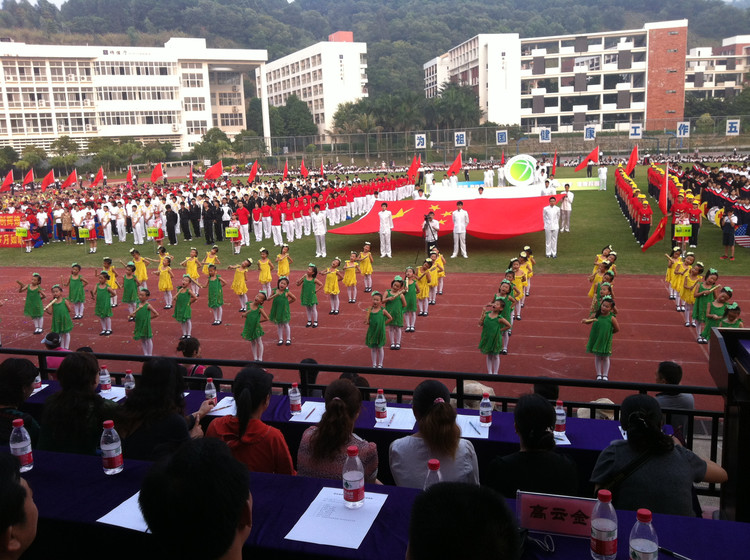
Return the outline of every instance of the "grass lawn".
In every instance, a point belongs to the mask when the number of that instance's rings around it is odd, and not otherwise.
[[[536,271],[543,273],[572,273],[589,274],[596,254],[607,244],[611,244],[618,254],[617,269],[620,274],[662,274],[666,267],[665,253],[671,248],[667,239],[644,253],[636,243],[614,197],[612,168],[606,192],[577,190],[571,220],[571,233],[560,233],[558,244],[558,258],[554,260],[544,258],[544,235],[542,231],[504,240],[485,240],[468,237],[467,244],[470,259],[448,259],[447,271],[474,272],[499,272],[505,270],[510,258],[517,255],[524,245],[531,245],[537,261]],[[22,249],[0,249],[3,266],[27,266],[31,268],[68,266],[75,261],[86,267],[99,267],[104,256],[127,261],[131,243],[119,243],[116,239],[110,248],[100,239],[98,253],[90,255],[87,247],[54,243],[28,254]],[[361,236],[341,236],[328,232],[327,239],[328,261],[336,256],[345,259],[352,249],[360,250],[365,241],[371,241],[376,258],[375,269],[396,272],[424,257],[423,244],[420,238],[399,234],[393,234],[393,259],[379,259],[378,233]],[[719,228],[704,221],[695,255],[707,266],[716,267],[722,275],[750,275],[750,261],[746,249],[737,246],[735,262],[718,260],[723,253]],[[309,261],[325,267],[329,263],[314,258],[315,250],[313,236],[294,242],[289,249],[294,260],[292,271],[302,271]],[[241,256],[233,255],[229,242],[219,243],[221,265],[233,264],[248,256],[256,260],[260,246],[253,239],[250,248],[243,247]],[[179,235],[179,246],[167,247],[176,260],[175,266],[186,257],[191,246],[198,248],[201,259],[208,249],[202,238],[185,243]],[[559,167],[557,177],[562,183],[566,177],[584,177],[586,172],[574,174],[573,169]],[[446,235],[440,242],[443,252],[449,256],[452,251],[452,235]],[[646,168],[637,169],[636,182],[645,189]],[[153,246],[145,245],[140,248],[143,255],[148,257],[156,254]],[[482,180],[482,171],[472,173],[472,180]],[[262,243],[275,255],[269,239]]]

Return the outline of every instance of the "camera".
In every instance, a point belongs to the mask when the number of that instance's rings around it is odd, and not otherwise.
[[[430,221],[430,214],[426,214],[425,216],[424,214],[424,220],[426,221]]]

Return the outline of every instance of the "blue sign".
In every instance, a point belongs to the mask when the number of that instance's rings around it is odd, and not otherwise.
[[[426,147],[426,134],[415,134],[415,149],[425,149]]]
[[[641,124],[637,123],[631,123],[629,131],[629,139],[642,139],[643,133],[643,128]]]
[[[454,143],[455,147],[466,147],[466,143],[467,139],[466,136],[466,132],[461,131],[463,132],[455,132],[454,135]]]
[[[679,138],[686,138],[690,136],[690,122],[678,122],[676,130],[676,136]]]
[[[507,130],[500,130],[496,131],[496,144],[499,145],[507,145],[508,143],[508,134]]]
[[[592,141],[596,139],[596,131],[595,126],[591,125],[587,125],[584,129],[584,141]]]
[[[740,119],[728,119],[726,122],[726,136],[738,136],[740,133]]]
[[[539,142],[542,143],[550,143],[551,141],[551,129],[547,128],[540,128],[539,131]]]

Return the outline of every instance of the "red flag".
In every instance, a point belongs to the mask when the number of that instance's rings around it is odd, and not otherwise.
[[[504,150],[502,151],[501,160],[501,165],[505,165],[505,157]]]
[[[41,192],[45,192],[47,187],[54,182],[54,174],[53,170],[50,170],[48,174],[46,175],[42,181],[41,186]]]
[[[636,144],[631,152],[625,171],[626,175],[630,175],[638,163],[639,157],[638,145]]]
[[[193,172],[193,166],[191,162],[190,169],[188,178],[189,180],[189,184],[193,184],[194,183]]]
[[[411,182],[413,179],[416,175],[418,167],[417,157],[416,154],[413,158],[413,159],[407,172],[407,176]]]
[[[286,160],[285,163],[282,180],[286,180],[288,175],[288,160]]]
[[[258,169],[258,164],[256,159],[252,166],[249,175],[248,182],[251,183],[253,182],[256,176]]]
[[[300,169],[300,173],[302,177],[307,178],[309,174],[309,173],[304,163],[304,159],[302,159]]]
[[[11,190],[11,187],[14,181],[13,175],[13,171],[11,169],[7,174],[4,180],[3,179],[2,187],[0,187],[0,192],[7,192]]]
[[[646,251],[650,247],[654,245],[664,239],[667,221],[668,221],[668,216],[663,216],[654,232],[644,244],[641,251]]]
[[[669,165],[667,162],[665,169],[665,179],[664,184],[661,190],[659,200],[659,208],[663,214],[667,215],[668,211],[668,202],[669,180]]]
[[[418,155],[417,166],[417,170],[418,172],[418,168],[422,166],[421,158],[421,154]]]
[[[555,150],[553,162],[553,165],[551,174],[554,175],[556,174],[556,170],[557,154],[557,150]]]
[[[325,176],[324,168],[322,160],[321,159],[320,172],[321,178],[324,178]]]
[[[133,167],[129,166],[128,171],[126,177],[126,183],[128,184],[132,184],[132,168]]]
[[[60,188],[65,188],[71,185],[75,185],[78,181],[77,175],[77,171],[74,169],[62,184]]]
[[[220,159],[220,161],[208,168],[205,173],[204,178],[206,180],[214,180],[220,177],[223,173],[223,163]]]
[[[447,175],[450,176],[454,174],[458,174],[462,167],[462,155],[460,151],[458,155],[447,171]]]
[[[574,170],[576,172],[580,171],[585,168],[588,162],[591,161],[597,164],[599,163],[599,148],[598,146],[588,154]]]
[[[34,175],[33,168],[31,168],[27,173],[23,181],[22,185],[25,185],[29,183],[33,183],[34,181]]]
[[[163,164],[159,163],[153,169],[151,174],[151,178],[150,178],[152,183],[156,183],[158,180],[162,178],[164,174],[163,173],[162,165]]]
[[[100,167],[95,177],[93,182],[91,183],[90,188],[92,188],[98,184],[99,182],[103,180],[103,167]]]

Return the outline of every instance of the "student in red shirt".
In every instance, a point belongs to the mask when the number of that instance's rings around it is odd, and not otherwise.
[[[265,239],[271,238],[271,207],[269,203],[273,201],[267,196],[263,201],[261,208],[263,235]]]
[[[270,218],[271,222],[271,231],[273,238],[274,246],[280,246],[283,244],[282,231],[282,211],[273,200],[271,204]]]
[[[241,237],[243,244],[249,247],[250,246],[249,231],[249,226],[250,212],[244,205],[243,201],[239,201],[237,211],[236,209],[236,214],[240,224],[241,232]]]

